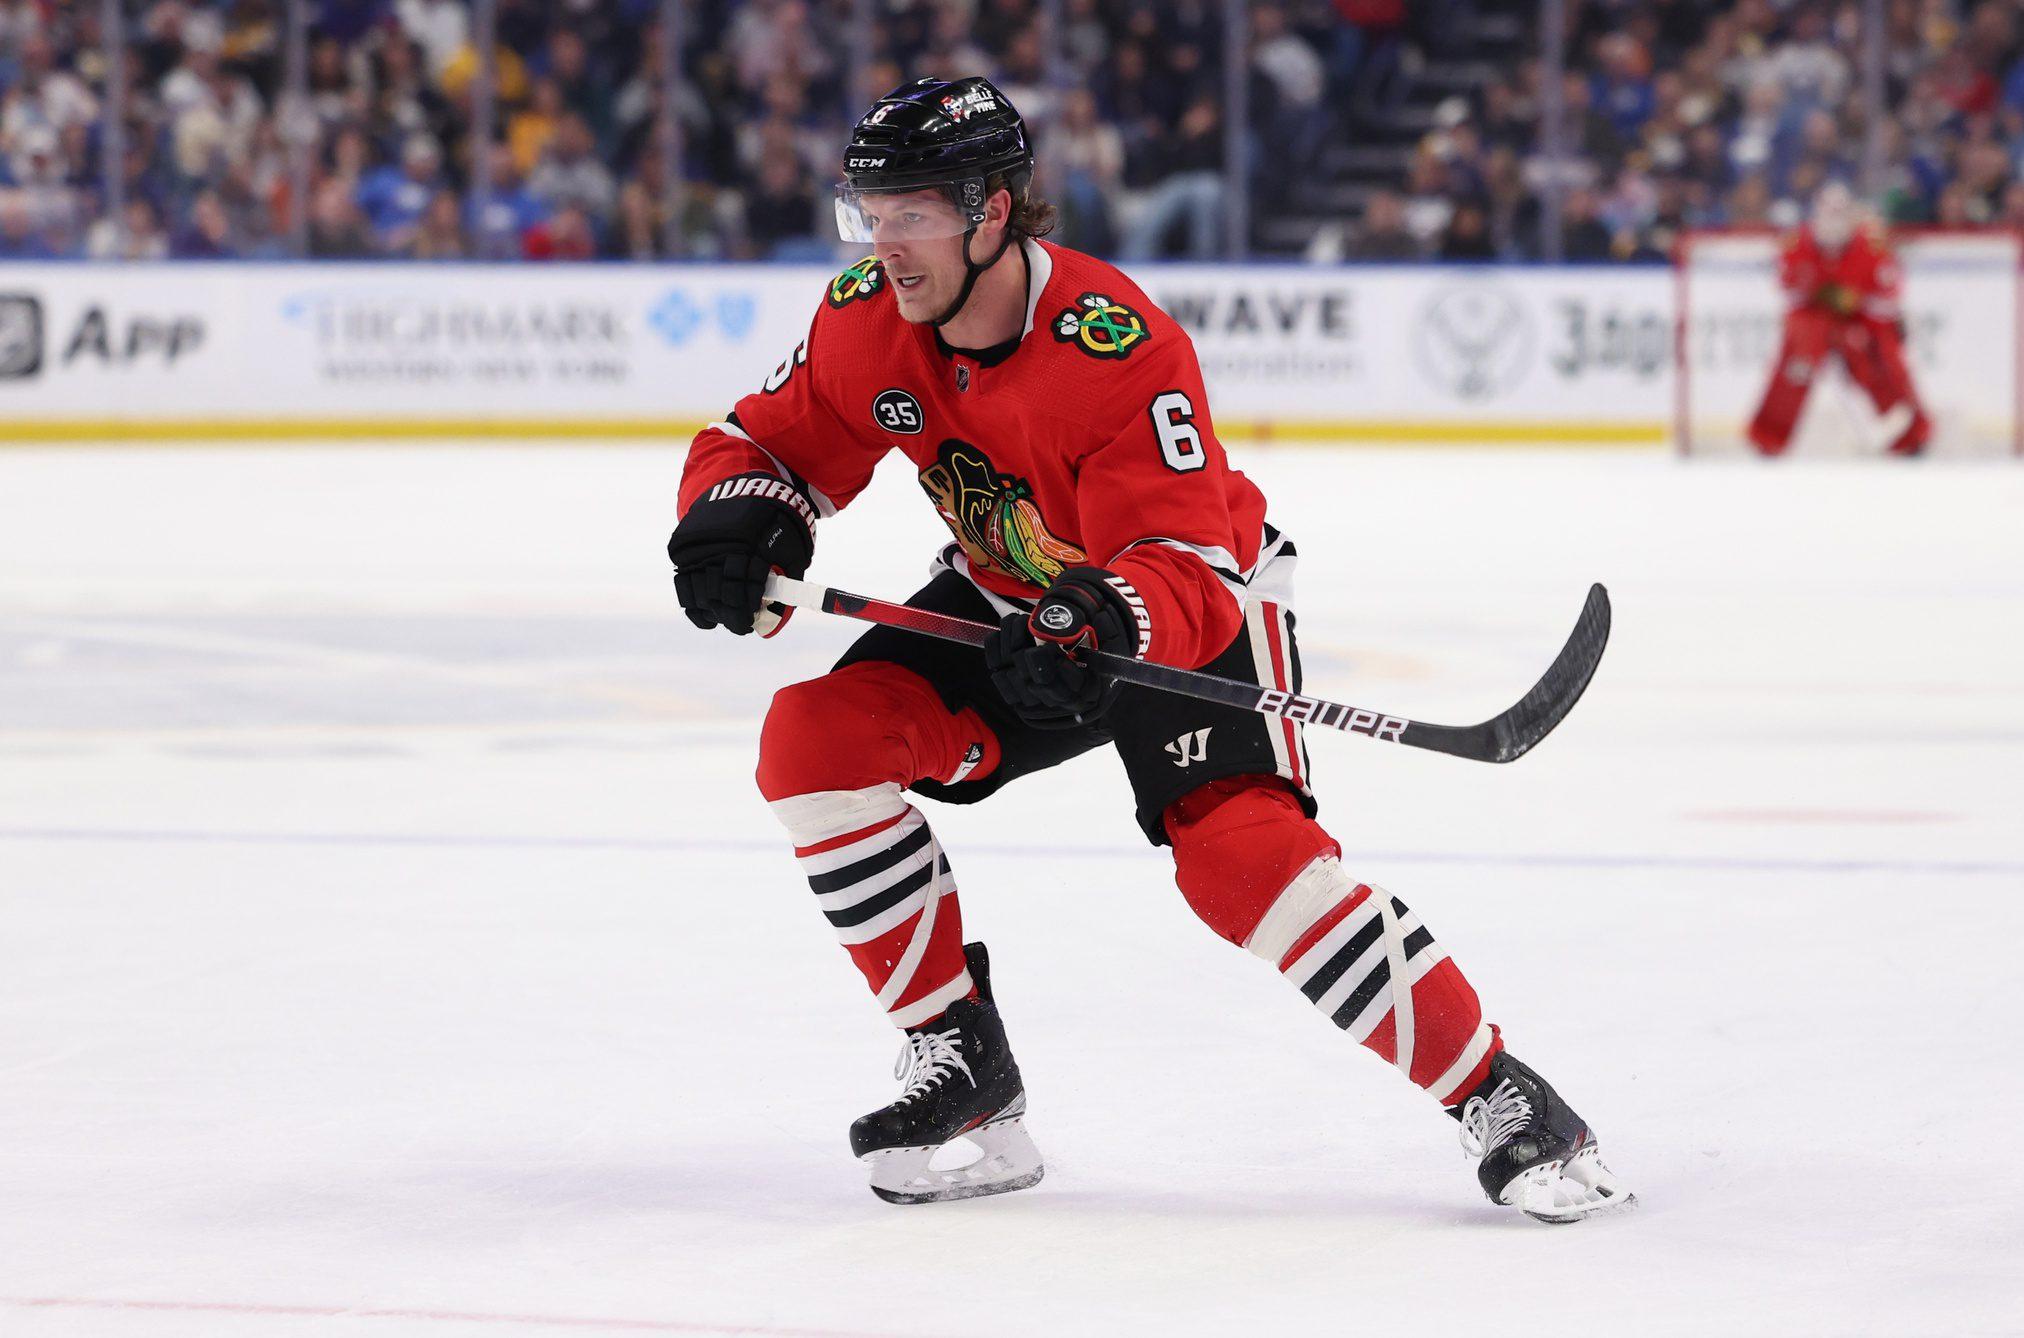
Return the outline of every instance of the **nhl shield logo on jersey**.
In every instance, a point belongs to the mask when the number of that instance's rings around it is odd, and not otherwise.
[[[829,286],[827,300],[830,307],[841,308],[853,301],[872,297],[885,286],[883,264],[875,257],[865,257],[836,276]]]
[[[1086,291],[1078,300],[1076,305],[1062,311],[1054,320],[1054,335],[1059,342],[1072,343],[1091,356],[1109,359],[1122,359],[1151,335],[1140,313],[1101,294]]]

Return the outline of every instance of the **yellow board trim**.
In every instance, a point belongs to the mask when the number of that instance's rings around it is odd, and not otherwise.
[[[1217,421],[1217,434],[1221,439],[1259,444],[1286,443],[1359,443],[1434,442],[1473,445],[1563,444],[1573,446],[1660,446],[1671,441],[1670,424],[1661,420],[1640,421],[1412,420],[1277,420],[1251,421],[1236,419]]]
[[[368,439],[377,442],[412,440],[652,440],[684,444],[706,425],[693,419],[620,418],[603,420],[522,418],[506,419],[414,417],[159,419],[41,419],[0,417],[0,444],[83,442],[136,445],[165,442],[250,443]],[[1669,441],[1669,425],[1663,421],[1383,420],[1229,420],[1217,424],[1220,438],[1255,445],[1437,443],[1480,446],[1551,445],[1606,447],[1651,447]]]

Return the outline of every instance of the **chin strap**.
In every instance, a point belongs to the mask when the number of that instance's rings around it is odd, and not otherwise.
[[[970,258],[970,242],[975,232],[975,224],[964,233],[963,253],[966,269],[966,278],[954,300],[941,314],[930,322],[931,327],[940,328],[959,314],[971,295],[978,278],[1000,260],[1015,238],[1012,229],[1008,226],[999,246],[989,260],[980,265]]]

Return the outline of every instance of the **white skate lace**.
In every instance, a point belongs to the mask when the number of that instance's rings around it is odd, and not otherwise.
[[[1533,1111],[1530,1101],[1521,1090],[1507,1079],[1500,1082],[1489,1098],[1474,1097],[1465,1105],[1461,1125],[1461,1141],[1464,1151],[1471,1157],[1480,1159],[1510,1140],[1532,1121]]]
[[[959,1051],[962,1041],[960,1032],[954,1028],[943,1032],[923,1032],[910,1035],[895,1064],[894,1077],[908,1086],[896,1102],[904,1103],[926,1093],[950,1073],[959,1069],[976,1086],[975,1078]]]

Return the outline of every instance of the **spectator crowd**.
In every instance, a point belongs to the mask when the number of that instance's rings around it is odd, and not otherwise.
[[[1883,114],[1873,127],[1864,94],[1862,0],[1746,0],[1724,5],[1685,0],[1592,0],[1575,5],[1560,85],[1567,156],[1547,154],[1540,129],[1545,61],[1533,58],[1438,107],[1435,127],[1414,146],[1403,182],[1373,194],[1359,227],[1337,231],[1333,254],[1374,259],[1529,259],[1546,249],[1541,212],[1549,186],[1559,186],[1561,254],[1576,261],[1664,259],[1682,229],[1793,225],[1823,183],[1839,180],[1864,194],[1891,224],[2024,227],[2024,5],[2015,0],[1884,0]]]
[[[877,94],[917,73],[989,73],[1029,117],[1041,150],[1039,189],[1060,207],[1065,241],[1122,258],[1221,255],[1227,234],[1226,59],[1244,60],[1251,217],[1310,217],[1314,259],[1520,259],[1540,256],[1548,190],[1561,200],[1561,248],[1569,259],[1658,259],[1681,228],[1792,221],[1823,181],[1865,182],[1893,221],[2024,227],[2024,0],[1888,0],[1884,117],[1872,150],[1859,64],[1861,0],[1571,0],[1561,94],[1568,157],[1556,158],[1542,141],[1543,75],[1535,5],[1494,0],[1260,0],[1233,44],[1221,0],[1058,0],[1059,32],[1032,0],[680,0],[672,88],[660,0],[495,0],[491,142],[474,144],[484,92],[470,0],[127,0],[121,58],[111,59],[101,3],[0,0],[0,258],[661,258],[827,259],[836,254],[828,194],[849,121]],[[1380,141],[1397,148],[1397,171],[1359,187],[1354,207],[1323,190],[1346,152]],[[1436,64],[1485,73],[1442,91],[1422,125],[1409,106]],[[287,4],[298,4],[305,32],[300,83],[288,78]],[[1508,61],[1470,36],[1510,19]],[[120,134],[109,135],[108,108],[124,105]]]

